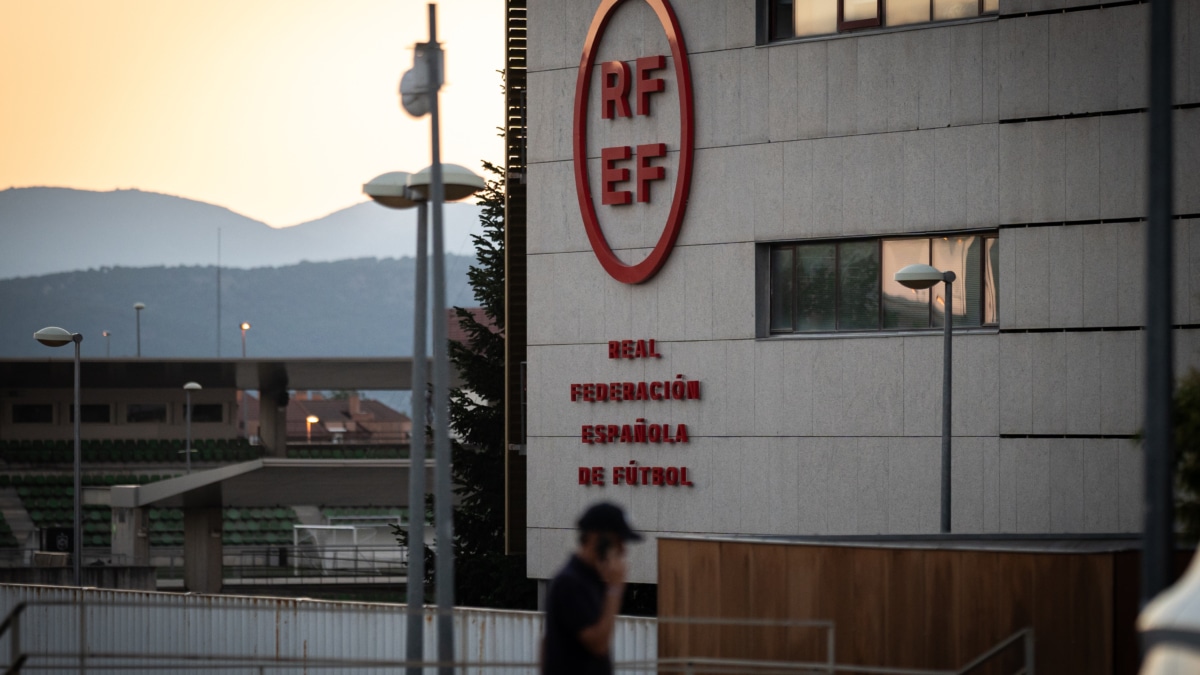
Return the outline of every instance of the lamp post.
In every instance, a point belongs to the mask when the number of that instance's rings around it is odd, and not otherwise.
[[[425,394],[428,382],[426,340],[428,288],[427,253],[428,194],[432,171],[428,168],[413,176],[403,172],[389,172],[376,177],[363,186],[364,193],[383,206],[396,209],[417,208],[416,276],[413,331],[413,368],[412,399],[414,430],[410,445],[407,594],[406,653],[410,661],[423,650],[424,558],[425,433],[427,418]],[[464,167],[444,164],[444,197],[450,200],[465,199],[485,186],[483,179]],[[420,668],[409,667],[409,675],[419,675]]]
[[[186,421],[186,446],[185,450],[186,462],[186,472],[190,474],[191,470],[192,438],[191,430],[192,412],[191,393],[202,389],[201,385],[193,381],[189,381],[182,387],[185,391],[186,403],[185,417]]]
[[[33,338],[42,344],[51,347],[59,347],[74,342],[74,392],[73,415],[74,463],[74,488],[73,555],[72,555],[74,584],[77,588],[82,585],[81,574],[81,562],[83,545],[82,536],[82,503],[80,421],[81,417],[80,392],[80,346],[83,338],[81,334],[71,332],[59,327],[46,327],[36,332]]]
[[[438,617],[437,661],[445,665],[454,659],[453,645],[454,567],[451,492],[451,460],[448,419],[449,367],[446,339],[445,305],[446,301],[442,204],[446,196],[444,173],[440,155],[440,126],[438,93],[443,80],[442,50],[437,40],[437,4],[429,3],[428,8],[429,40],[415,46],[413,67],[403,75],[400,85],[401,103],[406,112],[417,118],[429,113],[431,125],[431,161],[425,193],[432,216],[433,242],[433,299],[431,313],[434,318],[432,334],[434,344],[433,395],[434,447],[436,463],[435,504],[438,548],[436,567]],[[439,668],[440,675],[452,675],[452,667],[444,665]],[[410,178],[409,187],[416,188],[417,184]]]
[[[916,290],[928,289],[940,282],[945,284],[944,336],[942,392],[941,469],[940,531],[948,534],[951,530],[951,429],[952,407],[952,362],[953,286],[956,276],[953,271],[941,271],[924,263],[905,266],[894,274],[895,280],[905,287]]]
[[[111,332],[106,330],[102,332],[102,336],[105,338],[106,358],[110,358],[110,342]]]
[[[136,356],[140,358],[141,354],[140,341],[140,312],[145,308],[145,304],[141,302],[134,303],[136,322]]]
[[[314,415],[308,415],[306,418],[306,429],[307,443],[311,444],[311,428],[313,424],[319,423],[319,418]]]
[[[246,346],[246,332],[251,328],[251,324],[247,322],[242,322],[240,325],[241,336],[242,356],[243,360],[247,357]]]

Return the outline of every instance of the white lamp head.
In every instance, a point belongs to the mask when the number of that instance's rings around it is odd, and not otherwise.
[[[457,201],[468,197],[486,187],[484,179],[466,167],[454,164],[442,163],[442,169],[445,201]],[[408,186],[416,196],[422,199],[427,199],[432,181],[432,172],[430,167],[426,167],[409,178]]]
[[[927,264],[913,264],[905,267],[896,272],[894,276],[895,281],[908,288],[918,290],[927,289],[947,279],[945,273]]]
[[[134,309],[137,310],[141,310],[145,308],[145,304],[141,302],[138,302],[134,304]]]
[[[198,382],[190,381],[183,385],[183,389],[191,391],[200,390],[203,388]]]
[[[314,415],[310,415],[306,417],[306,422],[310,424],[315,424],[320,421],[318,417]]]
[[[34,339],[46,346],[55,347],[59,347],[69,344],[75,340],[75,334],[60,327],[46,327],[34,333]]]
[[[407,187],[410,176],[408,172],[395,171],[380,175],[363,185],[363,192],[377,202],[385,206],[398,209],[409,208],[417,205],[418,201],[410,198]]]
[[[244,322],[240,324],[241,331],[242,330],[247,330],[251,328],[251,324],[248,322]]]

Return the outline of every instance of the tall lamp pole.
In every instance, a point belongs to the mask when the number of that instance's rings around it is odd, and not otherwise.
[[[406,651],[410,662],[423,651],[424,558],[425,430],[428,419],[425,393],[428,381],[426,344],[428,295],[427,251],[428,247],[428,196],[432,179],[431,167],[411,176],[404,172],[391,172],[380,175],[363,186],[363,192],[382,205],[397,209],[417,207],[416,291],[413,328],[413,408],[414,430],[410,445],[409,493],[407,618]],[[451,201],[466,198],[486,186],[483,179],[464,167],[447,163],[443,166],[444,182],[444,199]],[[421,668],[409,667],[408,675],[419,675]]]
[[[240,410],[240,423],[242,434],[248,437],[247,422],[247,413],[246,390],[241,391]],[[243,322],[240,324],[241,336],[242,356],[243,360],[247,358],[246,343],[246,333],[251,327],[250,322]]]
[[[192,408],[191,395],[193,391],[201,390],[203,386],[193,381],[187,382],[183,387],[185,391],[186,403],[185,413],[186,425],[186,446],[185,450],[186,462],[186,471],[189,475],[191,471],[192,439],[191,427],[192,417]]]
[[[106,330],[102,332],[102,336],[105,338],[106,358],[110,358],[111,355],[110,350],[110,342],[111,332]]]
[[[307,443],[311,445],[311,431],[312,425],[320,422],[318,417],[310,414],[306,418],[306,433]]]
[[[145,308],[145,304],[141,302],[134,303],[136,322],[136,356],[140,358],[141,354],[140,335],[140,312]]]
[[[897,282],[908,288],[916,290],[928,289],[940,282],[945,284],[944,340],[942,391],[941,468],[940,530],[943,534],[951,532],[951,471],[952,467],[951,448],[952,388],[952,335],[953,313],[953,283],[956,279],[956,274],[952,271],[941,271],[929,265],[921,264],[913,264],[905,267],[895,273],[894,277]]]
[[[59,327],[46,327],[36,332],[33,338],[42,344],[51,347],[60,347],[74,342],[74,393],[73,416],[74,460],[74,492],[73,553],[72,557],[74,584],[77,588],[82,585],[81,574],[81,561],[83,552],[82,529],[82,485],[81,481],[82,463],[80,432],[81,409],[80,400],[80,346],[83,338],[81,334],[71,332]]]

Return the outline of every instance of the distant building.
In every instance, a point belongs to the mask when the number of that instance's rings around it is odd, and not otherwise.
[[[412,421],[409,416],[391,408],[380,401],[364,398],[355,393],[342,398],[326,398],[322,393],[302,391],[292,396],[287,405],[287,436],[291,442],[309,441],[310,437],[307,420],[310,415],[320,420],[311,425],[311,442],[327,444],[407,444],[411,436]],[[247,394],[247,427],[256,433],[258,428],[258,399]]]

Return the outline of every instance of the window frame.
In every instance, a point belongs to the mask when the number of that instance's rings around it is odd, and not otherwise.
[[[915,26],[919,26],[977,20],[990,17],[994,18],[999,16],[998,8],[993,10],[986,10],[987,0],[976,0],[977,13],[973,16],[939,19],[935,18],[934,0],[929,0],[929,20],[896,26],[888,26],[886,22],[886,1],[876,0],[877,10],[875,18],[852,21],[845,21],[844,0],[837,0],[837,22],[835,32],[809,35],[795,35],[794,28],[790,36],[775,36],[772,30],[778,26],[777,14],[780,0],[757,0],[756,32],[757,44],[762,45],[815,38],[824,38],[850,33],[868,28],[886,28],[908,29]]]
[[[880,334],[942,331],[944,326],[935,324],[933,305],[935,294],[931,292],[927,300],[929,323],[928,327],[886,327],[884,322],[883,261],[883,245],[885,241],[908,240],[926,240],[928,260],[932,263],[934,239],[959,235],[973,236],[979,239],[978,279],[980,300],[979,323],[971,325],[956,325],[953,330],[999,329],[999,279],[996,284],[996,322],[987,322],[984,303],[985,274],[987,270],[987,240],[995,240],[995,245],[999,245],[999,230],[966,230],[944,232],[770,242],[763,242],[763,276],[758,277],[759,288],[765,290],[757,307],[766,314],[758,324],[760,337],[869,334]],[[842,328],[842,286],[841,282],[842,244],[869,241],[875,243],[879,272],[876,283],[876,328]],[[801,330],[794,328],[799,322],[799,295],[797,281],[800,246],[834,244],[834,267],[833,328],[809,330]],[[792,329],[773,329],[771,311],[775,304],[775,286],[771,264],[773,251],[786,248],[791,250],[792,296],[791,301]],[[965,280],[955,282],[955,291],[966,293]]]

